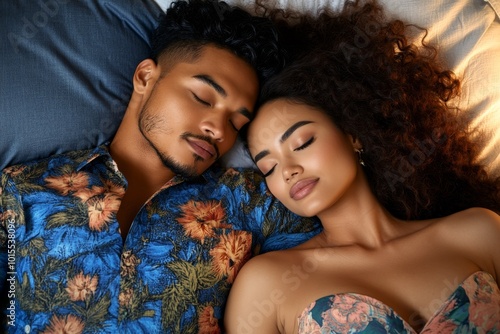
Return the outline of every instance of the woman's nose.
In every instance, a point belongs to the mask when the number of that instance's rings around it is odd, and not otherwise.
[[[294,164],[283,168],[283,177],[285,181],[285,182],[289,182],[299,175],[303,171],[301,166]]]

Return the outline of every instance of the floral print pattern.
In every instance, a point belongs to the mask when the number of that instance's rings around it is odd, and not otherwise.
[[[241,231],[231,231],[229,234],[221,235],[219,243],[209,252],[213,259],[213,269],[218,277],[222,277],[227,276],[227,280],[229,283],[233,283],[237,273],[244,263],[249,259],[251,252],[251,236],[246,233],[242,233]]]
[[[214,315],[214,310],[212,306],[206,306],[201,313],[201,314],[198,321],[199,327],[199,331],[203,333],[210,334],[219,334],[221,333],[221,329],[219,327],[217,319]]]
[[[300,334],[321,333],[373,333],[416,334],[415,330],[393,311],[390,307],[371,297],[352,293],[345,293],[321,298],[312,303],[303,311],[298,320]],[[480,271],[468,277],[455,291],[427,323],[420,333],[447,333],[451,334],[470,333],[500,333],[500,290],[494,279],[490,274]]]
[[[214,228],[228,228],[231,226],[224,223],[226,218],[224,209],[222,207],[220,202],[216,201],[201,202],[201,201],[190,200],[187,204],[181,206],[182,215],[176,220],[183,226],[185,235],[198,240],[203,244],[206,237],[207,238],[213,238],[215,234]]]
[[[24,333],[25,329],[38,333],[221,333],[221,322],[228,291],[239,269],[253,253],[291,247],[308,239],[319,231],[319,224],[314,220],[297,218],[269,195],[263,178],[252,171],[232,169],[226,171],[215,167],[196,179],[186,180],[176,177],[168,182],[138,213],[125,240],[121,237],[116,216],[128,183],[104,146],[92,150],[71,152],[35,162],[6,168],[0,176],[0,292],[0,300],[7,300],[4,316],[9,314],[7,307],[11,301],[15,307],[15,321],[4,328],[7,333]],[[8,252],[9,238],[15,242],[15,256]],[[15,282],[15,296],[7,297],[11,282]]]
[[[63,316],[60,317],[56,315],[50,319],[50,323],[47,327],[41,334],[79,334],[83,333],[84,328],[84,324],[80,319],[75,316],[71,315]]]
[[[97,276],[84,275],[81,271],[78,275],[69,280],[67,286],[66,290],[68,293],[70,300],[75,301],[86,301],[87,297],[93,295],[97,288],[98,278]]]

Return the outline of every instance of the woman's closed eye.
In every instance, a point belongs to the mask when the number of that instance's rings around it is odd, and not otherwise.
[[[294,149],[292,150],[295,151],[299,151],[304,149],[311,145],[315,140],[316,138],[313,136],[305,142],[305,143]],[[276,166],[275,164],[274,166],[267,171],[267,172],[261,169],[261,173],[262,172],[264,177],[268,177],[269,176],[273,173]]]
[[[316,139],[315,137],[311,137],[310,139],[305,142],[305,143],[294,149],[294,151],[299,151],[304,149],[311,145],[315,140]]]
[[[275,168],[276,164],[275,166],[273,166],[270,170],[266,172],[262,172],[264,177],[266,178],[266,177],[270,176],[273,172]]]

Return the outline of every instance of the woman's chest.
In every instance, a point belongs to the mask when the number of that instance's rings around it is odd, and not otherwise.
[[[346,252],[336,249],[324,251],[318,250],[304,253],[299,260],[290,261],[286,270],[282,270],[281,277],[282,287],[287,301],[278,311],[279,322],[286,333],[297,333],[300,325],[299,319],[303,318],[305,312],[322,310],[327,313],[336,314],[334,318],[344,322],[359,316],[360,309],[367,314],[377,314],[387,324],[393,318],[400,322],[402,320],[414,328],[421,328],[447,300],[465,278],[479,269],[467,260],[455,257],[452,251],[437,247],[427,247],[423,249],[391,249],[383,252],[359,251]],[[316,302],[325,296],[321,306],[314,307]],[[324,306],[328,299],[332,307]]]

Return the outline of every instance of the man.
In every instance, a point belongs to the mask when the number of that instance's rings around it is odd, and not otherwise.
[[[249,171],[211,167],[217,159],[231,148],[240,129],[251,120],[259,84],[282,67],[283,59],[272,25],[266,20],[212,1],[194,0],[190,2],[177,2],[170,7],[153,38],[153,57],[138,64],[133,79],[133,92],[123,120],[111,144],[86,151],[76,151],[5,169],[0,180],[0,234],[2,295],[7,332],[74,333],[159,333],[218,332],[228,290],[239,269],[252,253],[292,246],[316,233],[315,226],[311,221],[298,220],[270,197],[261,178]]]

